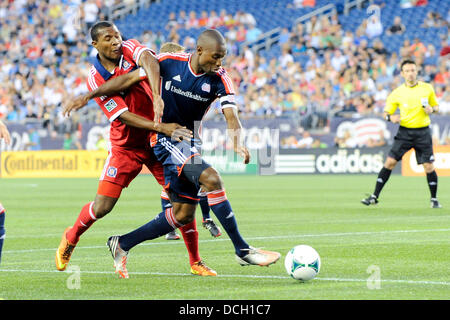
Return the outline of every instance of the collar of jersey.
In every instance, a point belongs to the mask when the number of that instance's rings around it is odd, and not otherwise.
[[[196,74],[191,66],[191,60],[192,54],[189,55],[188,65],[189,69],[193,76],[194,75],[195,77],[199,77],[205,75],[205,73],[197,74]]]
[[[101,63],[99,59],[99,56],[98,53],[94,62],[94,66],[106,82],[114,73],[114,70],[112,73],[105,69],[103,65]],[[123,59],[123,55],[122,55],[120,60],[118,66],[121,66],[122,64]]]

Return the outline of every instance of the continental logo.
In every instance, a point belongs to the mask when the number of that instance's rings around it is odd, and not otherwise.
[[[17,154],[12,154],[5,157],[4,166],[4,170],[6,174],[10,175],[14,175],[15,172],[22,171],[69,171],[78,170],[78,156],[70,157],[61,156],[61,157],[49,159],[44,159],[38,158],[33,155],[26,156],[25,158],[17,157]]]
[[[77,151],[63,150],[57,151],[32,151],[10,152],[2,152],[1,157],[1,175],[4,178],[47,177],[97,177],[101,174],[107,154],[105,151],[89,151],[83,150]]]

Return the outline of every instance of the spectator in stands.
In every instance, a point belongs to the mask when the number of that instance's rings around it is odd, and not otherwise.
[[[414,40],[414,41],[410,48],[410,53],[417,59],[423,58],[427,50],[426,46],[421,42],[420,38],[416,37]]]
[[[246,33],[246,38],[244,39],[248,42],[252,42],[257,40],[262,33],[262,31],[254,25],[249,25],[249,28]]]
[[[331,59],[331,66],[337,71],[341,71],[344,66],[345,68],[345,66],[347,62],[347,57],[342,54],[341,50],[337,49],[334,52],[333,56]]]
[[[439,67],[439,72],[435,75],[434,80],[435,83],[439,85],[445,85],[450,79],[450,71],[449,71],[444,63],[441,63]]]
[[[200,14],[200,18],[198,20],[198,27],[200,28],[204,28],[208,26],[209,25],[209,21],[208,12],[204,10],[202,10]]]
[[[194,12],[193,10],[189,12],[189,17],[186,23],[186,28],[189,29],[194,28],[198,28],[199,26],[199,20],[197,19],[197,15],[195,11]]]
[[[188,19],[186,15],[186,11],[185,10],[181,10],[178,15],[177,20],[178,28],[186,28],[186,26]]]
[[[450,46],[448,40],[445,39],[441,41],[441,49],[439,54],[441,57],[445,56],[450,53]]]
[[[353,99],[349,98],[347,100],[346,98],[343,108],[339,111],[338,111],[336,115],[342,117],[346,117],[348,118],[353,116],[357,111],[357,110],[353,102]]]
[[[376,14],[374,14],[369,18],[367,20],[366,28],[365,32],[369,39],[374,38],[380,36],[383,32],[383,28],[382,24],[380,20]]]
[[[239,25],[237,30],[236,33],[236,40],[239,44],[239,42],[244,42],[246,39],[247,30],[246,30],[245,26],[241,24],[242,25]]]
[[[446,22],[445,21],[440,15],[439,13],[431,11],[429,11],[426,16],[421,27],[426,28],[438,28],[444,26],[445,26]]]
[[[411,50],[411,43],[409,39],[405,39],[400,49],[399,50],[399,55],[400,59],[403,59],[407,57],[410,57],[412,53]]]
[[[168,21],[165,27],[166,30],[171,30],[178,27],[178,20],[177,20],[175,12],[170,12],[169,15]]]
[[[99,12],[99,9],[95,1],[96,0],[87,0],[83,6],[84,14],[84,20],[86,24],[87,29],[89,30],[93,24],[97,21]]]
[[[285,44],[289,44],[292,37],[291,33],[290,33],[288,28],[284,27],[281,31],[278,42],[279,45],[282,46]]]
[[[209,15],[208,23],[207,27],[209,28],[213,28],[213,29],[221,26],[221,21],[215,10],[212,10]]]
[[[24,150],[35,151],[41,150],[40,137],[35,124],[28,124],[27,127],[27,133],[24,137],[24,142],[23,140],[24,146]]]
[[[388,35],[397,34],[403,34],[406,30],[406,28],[402,22],[401,18],[400,16],[396,16],[392,25],[388,28],[386,32]]]
[[[302,134],[302,138],[297,141],[297,148],[311,148],[312,145],[314,141],[313,137],[311,135],[308,131],[304,131]]]

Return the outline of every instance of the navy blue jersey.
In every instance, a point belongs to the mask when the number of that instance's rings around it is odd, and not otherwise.
[[[164,110],[162,118],[162,122],[167,123],[177,123],[193,131],[196,139],[198,139],[198,130],[202,119],[213,101],[219,97],[222,109],[229,107],[236,107],[234,96],[235,93],[232,81],[225,69],[220,68],[218,72],[214,74],[196,74],[193,70],[190,64],[192,54],[184,53],[163,53],[157,56],[160,64],[161,84],[161,95],[164,101]]]

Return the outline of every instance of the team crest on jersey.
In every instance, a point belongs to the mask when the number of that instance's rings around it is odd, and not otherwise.
[[[107,176],[114,178],[116,177],[117,173],[117,168],[110,166],[109,168],[108,166],[107,172]]]
[[[166,81],[165,85],[165,89],[168,90],[170,90],[171,85],[171,81]]]
[[[209,93],[211,89],[211,87],[209,83],[203,83],[201,87],[202,90]]]
[[[108,112],[110,112],[117,107],[117,103],[112,99],[110,100],[105,104],[105,108],[106,108]]]
[[[123,59],[122,68],[122,69],[126,70],[130,68],[131,66],[131,65],[128,61],[124,60]]]

